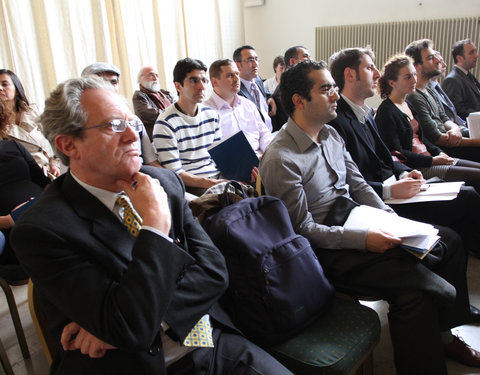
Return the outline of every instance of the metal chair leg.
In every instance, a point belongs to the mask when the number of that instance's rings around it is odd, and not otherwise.
[[[7,299],[7,301],[12,319],[23,357],[26,359],[30,357],[30,355],[23,329],[14,297],[12,290],[10,286],[4,278],[0,278],[0,285],[4,291]]]
[[[14,373],[8,358],[4,347],[0,339],[0,361],[4,370],[6,374],[7,375],[14,375]]]

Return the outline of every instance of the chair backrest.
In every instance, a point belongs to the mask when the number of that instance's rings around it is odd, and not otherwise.
[[[38,295],[35,291],[34,285],[30,278],[28,285],[28,298],[30,313],[36,330],[42,344],[47,361],[50,366],[55,355],[57,350],[51,337],[46,324],[46,320]]]

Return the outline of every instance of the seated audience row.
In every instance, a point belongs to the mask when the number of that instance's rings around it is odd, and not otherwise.
[[[94,373],[139,371],[179,374],[212,363],[216,373],[228,373],[241,363],[242,371],[269,374],[290,373],[277,361],[242,337],[216,302],[225,290],[228,277],[222,257],[185,206],[183,185],[200,195],[205,189],[224,180],[206,149],[233,131],[241,128],[260,159],[260,168],[266,192],[284,199],[297,232],[309,238],[329,278],[340,291],[386,299],[390,305],[389,320],[397,374],[446,374],[444,354],[470,366],[480,367],[480,354],[450,332],[452,327],[479,321],[480,312],[469,303],[466,275],[467,254],[455,229],[460,233],[468,250],[479,253],[476,231],[479,223],[473,214],[480,209],[480,195],[470,187],[462,188],[456,200],[405,207],[393,206],[398,213],[437,224],[442,241],[421,261],[400,248],[401,239],[377,229],[353,230],[323,224],[329,211],[341,197],[393,213],[381,198],[414,196],[424,181],[422,173],[392,160],[391,153],[381,139],[365,99],[374,93],[379,77],[371,50],[348,49],[331,56],[331,76],[325,63],[311,62],[307,49],[298,45],[284,55],[287,68],[276,91],[280,106],[264,88],[258,73],[259,59],[252,45],[238,47],[231,60],[219,60],[209,67],[214,93],[204,106],[207,67],[200,61],[188,58],[178,61],[173,74],[179,101],[173,104],[165,91],[159,94],[155,69],[148,67],[139,73],[139,102],[156,105],[159,114],[151,132],[155,150],[141,121],[132,114],[121,97],[99,79],[89,78],[94,73],[118,88],[119,70],[102,62],[91,65],[84,78],[70,80],[58,86],[47,101],[42,120],[46,136],[70,171],[55,181],[13,228],[12,241],[22,264],[37,286],[55,337],[65,349],[55,358],[54,368],[65,373],[80,366]],[[272,141],[271,117],[283,111],[289,119]],[[191,344],[190,336],[198,325],[207,325],[204,344]],[[140,166],[149,163],[150,151],[157,154],[151,164],[173,170],[178,176],[164,169]],[[81,122],[66,118],[65,107],[76,113]],[[448,123],[456,145],[462,143],[454,126]],[[54,216],[57,220],[37,223],[46,215]],[[227,357],[239,359],[232,363]]]
[[[324,224],[324,220],[337,201],[343,197],[362,204],[393,212],[365,180],[345,147],[345,143],[335,129],[326,124],[337,120],[347,121],[346,126],[361,126],[357,116],[365,118],[370,113],[360,98],[373,95],[379,74],[368,51],[351,49],[334,54],[331,62],[332,76],[323,62],[301,62],[289,69],[283,74],[279,88],[283,106],[289,115],[288,121],[269,145],[260,162],[260,173],[267,194],[277,196],[285,202],[296,231],[309,239],[329,279],[337,289],[348,293],[373,296],[389,301],[389,323],[397,374],[446,374],[445,355],[469,365],[480,366],[480,354],[451,333],[451,328],[471,321],[465,272],[467,254],[463,251],[461,241],[455,232],[447,228],[439,228],[443,241],[424,260],[420,261],[398,247],[402,240],[379,229],[353,230]],[[337,102],[340,98],[336,85],[347,92],[355,91],[357,95],[337,107]],[[368,142],[366,134],[361,142]]]
[[[417,120],[415,109],[406,101],[407,96],[415,91],[417,73],[410,58],[404,55],[400,55],[389,60],[386,64],[379,81],[379,90],[381,96],[384,100],[377,110],[375,118],[381,137],[391,152],[399,157],[402,162],[412,168],[418,168],[425,178],[438,177],[447,181],[463,181],[480,191],[480,163],[450,157],[439,147],[431,143],[428,139],[423,137],[423,132]]]

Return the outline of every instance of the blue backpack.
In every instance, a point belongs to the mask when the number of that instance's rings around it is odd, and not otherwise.
[[[223,197],[223,209],[206,218],[204,225],[210,237],[225,257],[230,279],[229,287],[224,300],[224,306],[230,314],[237,327],[251,340],[260,345],[267,346],[277,344],[296,334],[317,317],[328,309],[334,291],[333,287],[325,277],[323,270],[308,240],[294,232],[288,212],[284,203],[275,197],[265,196],[254,198],[246,198],[242,188],[236,181],[229,182],[242,191],[244,199],[233,204],[229,204],[227,183]]]

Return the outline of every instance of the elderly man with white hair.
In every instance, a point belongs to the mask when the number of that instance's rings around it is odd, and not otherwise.
[[[160,88],[160,84],[158,80],[159,76],[157,69],[151,66],[146,66],[139,71],[138,76],[139,90],[135,90],[132,100],[135,113],[143,122],[147,131],[150,140],[152,140],[152,135],[153,127],[157,118],[173,101],[171,94],[167,91]]]

